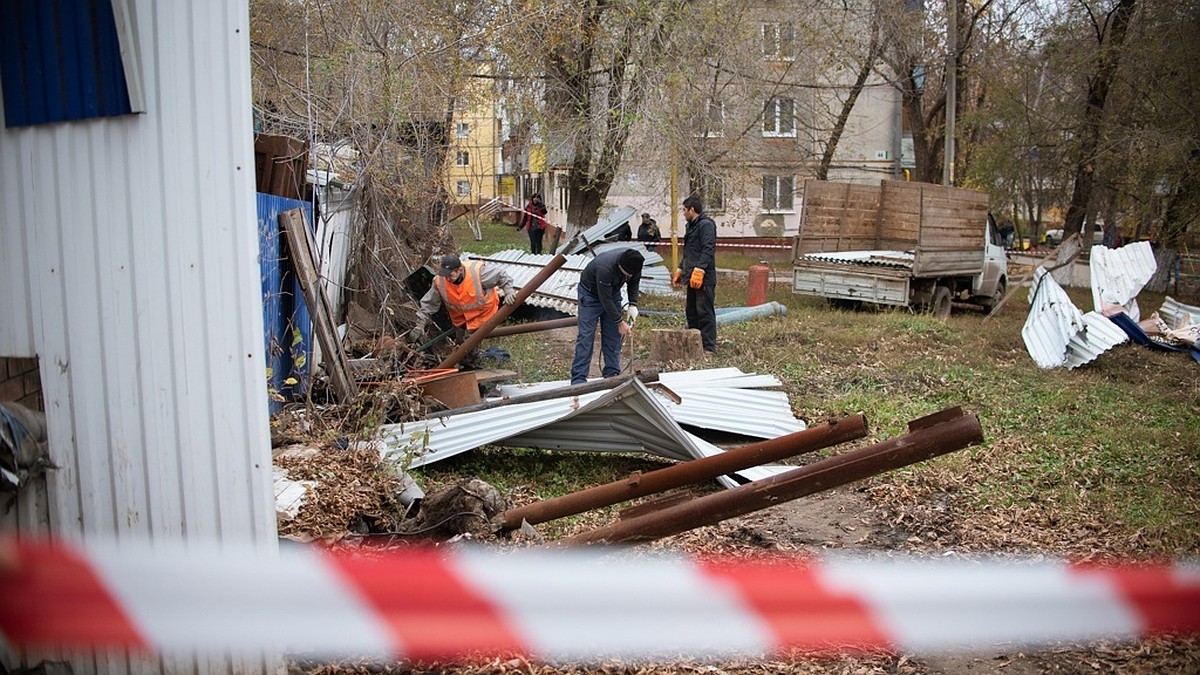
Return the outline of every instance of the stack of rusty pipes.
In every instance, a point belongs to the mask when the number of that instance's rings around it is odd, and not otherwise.
[[[873,445],[831,457],[764,479],[721,492],[673,504],[558,541],[562,545],[635,543],[648,542],[739,516],[954,451],[982,442],[984,433],[976,415],[966,415],[960,407],[953,407],[910,422],[907,434]],[[532,515],[535,520],[539,518],[535,505],[508,512],[499,516],[506,527]],[[614,495],[622,491],[612,486],[646,482],[646,477],[661,473],[656,471],[632,481],[613,483],[576,494],[594,493],[603,490]],[[852,429],[854,417],[833,424],[847,423],[846,430]],[[549,511],[551,519],[564,510],[560,506]],[[663,471],[689,466],[706,460],[696,460]],[[607,504],[633,497],[621,496]],[[636,491],[625,487],[624,494],[629,495]],[[844,440],[865,436],[864,421],[863,433]],[[567,495],[559,500],[571,499],[576,495]]]
[[[536,524],[633,499],[708,480],[737,471],[828,447],[863,437],[867,434],[867,423],[864,415],[858,414],[769,440],[750,444],[724,453],[678,464],[644,474],[637,472],[624,479],[585,490],[506,511],[497,517],[498,529],[506,531],[518,528],[524,522]]]

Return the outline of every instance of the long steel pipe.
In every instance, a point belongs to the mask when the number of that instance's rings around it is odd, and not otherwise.
[[[493,338],[519,334],[549,330],[566,327],[576,326],[578,322],[578,317],[568,317],[564,318],[543,321],[520,323],[507,326],[496,327],[487,337]]]
[[[712,479],[722,475],[835,445],[866,436],[867,424],[865,416],[858,414],[765,441],[748,444],[721,454],[685,462],[646,473],[634,473],[624,479],[506,511],[498,517],[500,530],[512,530],[521,526],[522,520],[536,524],[671,489]]]
[[[776,476],[696,499],[559,540],[557,544],[574,545],[597,543],[634,543],[651,541],[756,511],[768,507],[957,450],[983,441],[982,428],[976,415],[963,415],[929,426],[918,421],[911,424],[909,433],[884,442],[819,461]]]
[[[453,368],[464,358],[519,306],[530,295],[567,261],[564,254],[558,253],[527,283],[517,292],[514,302],[510,304],[502,304],[494,315],[469,335],[465,341],[437,367],[442,368]]]

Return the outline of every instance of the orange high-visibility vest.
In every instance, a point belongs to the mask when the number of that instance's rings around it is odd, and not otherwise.
[[[498,292],[493,287],[485,293],[480,280],[480,269],[483,263],[476,261],[465,261],[464,266],[466,271],[464,278],[460,284],[449,283],[446,277],[436,276],[434,283],[447,309],[453,323],[457,326],[465,325],[468,330],[474,330],[484,323],[497,311],[499,304]]]

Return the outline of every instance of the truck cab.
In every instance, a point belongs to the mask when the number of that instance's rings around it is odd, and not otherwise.
[[[972,279],[971,301],[990,309],[1004,297],[1007,289],[1007,272],[1008,262],[1007,255],[999,229],[992,214],[988,212],[984,254],[984,263],[982,271]]]

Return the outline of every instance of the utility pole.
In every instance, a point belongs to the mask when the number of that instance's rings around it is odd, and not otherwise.
[[[679,210],[678,187],[678,173],[676,160],[673,157],[670,172],[670,211],[671,217],[670,224],[671,246],[671,274],[679,267],[678,239],[677,232]]]
[[[956,110],[957,104],[957,60],[958,0],[948,0],[949,16],[947,31],[946,82],[946,115],[943,184],[953,186],[955,179],[954,169],[955,159]]]

